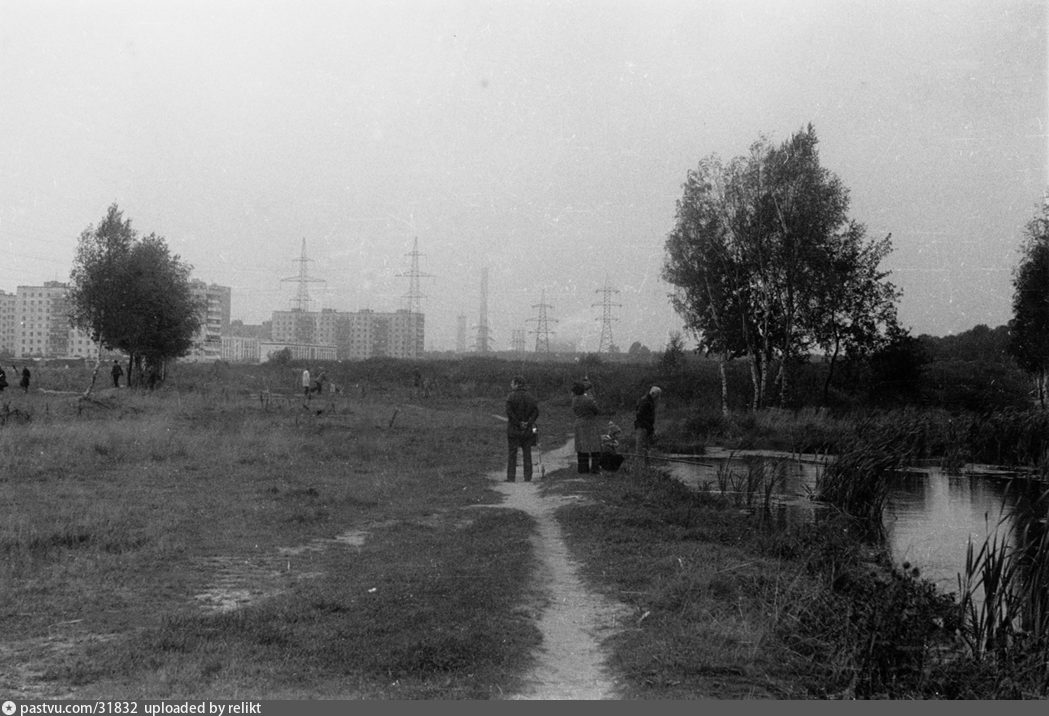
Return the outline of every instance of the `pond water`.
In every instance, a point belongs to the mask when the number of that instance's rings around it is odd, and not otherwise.
[[[1012,506],[1018,498],[1016,490],[1009,488],[1015,473],[984,466],[970,465],[953,474],[936,467],[916,467],[891,479],[889,497],[883,519],[892,553],[898,564],[908,563],[944,592],[958,592],[958,574],[964,571],[967,545],[971,537],[976,550],[995,528],[1003,514],[1003,506]],[[715,492],[722,490],[744,502],[746,498],[746,475],[771,471],[770,465],[777,464],[784,473],[782,483],[770,496],[773,515],[778,521],[811,520],[819,506],[810,499],[823,459],[814,455],[793,455],[771,451],[728,451],[714,448],[700,457],[678,456],[670,458],[667,465],[670,472],[687,485],[698,488],[706,484]],[[753,500],[753,506],[761,508],[765,494],[759,489]]]

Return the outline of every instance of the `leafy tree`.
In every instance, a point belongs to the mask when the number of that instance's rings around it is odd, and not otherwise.
[[[864,242],[862,227],[853,224],[837,238],[839,244],[828,258],[830,264],[821,282],[813,287],[812,302],[806,315],[806,325],[814,344],[821,348],[828,357],[829,367],[823,384],[823,400],[825,404],[838,360],[843,356],[852,359],[861,358],[885,347],[892,338],[900,334],[897,318],[896,305],[900,292],[893,284],[885,280],[887,273],[879,268],[881,262],[891,251],[890,236],[878,241]]]
[[[292,352],[290,348],[285,347],[270,354],[267,362],[281,366],[286,366],[290,365],[292,358]]]
[[[727,379],[724,364],[735,357],[750,356],[755,405],[761,401],[759,393],[764,385],[764,352],[758,350],[760,338],[756,312],[752,310],[750,286],[742,253],[744,228],[738,218],[744,211],[733,202],[739,192],[731,193],[729,188],[743,182],[744,159],[736,159],[730,167],[725,167],[715,154],[700,161],[697,169],[688,172],[682,198],[677,201],[677,224],[667,239],[663,278],[676,287],[670,296],[671,303],[684,321],[686,329],[696,337],[702,350],[719,355],[723,412],[727,411]]]
[[[669,340],[659,360],[659,367],[666,370],[674,370],[680,367],[684,363],[685,347],[684,341],[680,331],[672,331],[669,335]]]
[[[627,352],[628,355],[633,356],[646,357],[650,355],[651,353],[650,349],[639,341],[634,341],[630,346]]]
[[[812,347],[848,344],[855,350],[874,347],[879,331],[886,330],[895,320],[893,303],[899,295],[876,266],[891,248],[888,238],[870,245],[866,240],[864,227],[848,219],[848,193],[837,177],[820,165],[814,128],[810,125],[777,147],[763,138],[751,146],[749,154],[724,165],[715,154],[701,161],[697,169],[688,173],[682,197],[678,202],[675,227],[667,237],[663,277],[676,288],[670,299],[703,349],[722,357],[723,389],[725,393],[724,363],[740,356],[750,359],[754,409],[766,403],[767,384],[774,361],[779,361],[780,400],[785,403],[791,391],[791,369]]]
[[[978,324],[971,329],[957,334],[939,337],[922,334],[919,338],[932,360],[976,361],[1000,364],[1005,363],[1016,367],[1015,359],[1009,354],[1010,333],[1008,325],[1000,325],[992,329],[985,324]]]
[[[88,227],[80,235],[71,275],[70,316],[72,324],[86,331],[102,348],[122,351],[129,356],[128,381],[141,384],[144,373],[150,386],[164,378],[167,361],[187,353],[200,326],[201,305],[194,299],[189,284],[191,267],[170,253],[163,238],[153,234],[140,239],[114,203],[98,227]]]
[[[869,355],[866,361],[869,367],[868,388],[868,400],[875,404],[884,405],[902,404],[913,400],[920,394],[923,367],[930,361],[920,340],[911,336],[906,330],[894,325],[889,331],[886,339],[879,348]]]
[[[1030,221],[1026,227],[1024,241],[1021,247],[1022,258],[1014,271],[1013,317],[1009,322],[1009,337],[1008,350],[1023,370],[1035,378],[1040,406],[1045,407],[1046,373],[1049,368],[1049,202],[1042,206],[1041,214]]]

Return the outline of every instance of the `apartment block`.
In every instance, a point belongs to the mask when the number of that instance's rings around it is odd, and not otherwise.
[[[203,307],[201,315],[201,325],[190,353],[182,359],[190,362],[213,361],[221,359],[223,350],[223,337],[230,333],[231,291],[230,287],[211,284],[198,280],[191,280],[189,286],[194,299],[200,301]]]
[[[341,312],[330,308],[317,312],[294,310],[272,312],[272,341],[279,343],[304,345],[335,346],[338,359],[365,359],[373,357],[418,358],[423,352],[425,318],[423,314],[400,310],[390,313],[375,312],[367,309],[356,312]]]
[[[0,354],[14,355],[15,350],[16,314],[17,295],[0,290]]]
[[[256,337],[244,336],[222,336],[221,341],[221,360],[230,363],[261,363],[260,339]]]
[[[84,331],[71,327],[69,317],[68,284],[51,280],[42,286],[18,286],[15,293],[13,351],[15,358],[95,358],[98,354],[98,347]]]

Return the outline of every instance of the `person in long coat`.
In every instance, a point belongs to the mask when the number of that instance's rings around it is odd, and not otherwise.
[[[601,436],[603,427],[598,406],[593,397],[587,393],[585,385],[581,383],[575,383],[572,387],[572,410],[575,417],[574,426],[574,443],[577,456],[578,473],[600,473]]]

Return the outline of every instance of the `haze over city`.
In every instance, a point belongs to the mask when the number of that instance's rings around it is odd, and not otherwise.
[[[891,233],[895,251],[884,264],[903,293],[899,320],[915,334],[942,335],[1007,322],[1023,226],[1037,213],[1047,188],[1047,5],[1040,0],[887,2],[879,0],[580,2],[234,2],[0,1],[0,290],[68,278],[78,235],[116,202],[140,234],[161,234],[202,280],[232,287],[232,318],[258,324],[293,304],[302,240],[306,240],[312,308],[395,310],[405,305],[410,252],[417,238],[428,350],[454,349],[458,314],[477,326],[482,268],[489,271],[488,317],[493,349],[508,350],[513,330],[533,330],[541,295],[550,306],[552,340],[593,352],[599,345],[602,285],[616,287],[614,339],[623,351],[636,340],[656,350],[683,324],[666,299],[671,288],[660,279],[665,243],[686,173],[706,155],[741,156],[763,133],[777,143],[811,122],[820,138],[821,162],[851,190],[851,214],[876,239]]]

